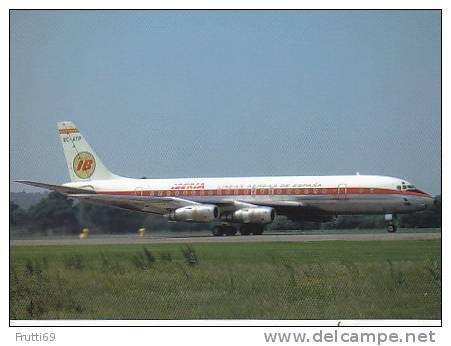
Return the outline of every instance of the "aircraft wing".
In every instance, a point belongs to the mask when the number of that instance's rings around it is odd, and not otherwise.
[[[165,214],[169,211],[182,207],[205,204],[203,203],[176,197],[138,196],[129,195],[89,194],[84,193],[82,194],[69,194],[68,196],[85,202],[144,212],[159,214]],[[217,205],[221,209],[221,213],[233,211],[244,208],[250,208],[262,206],[274,207],[279,215],[289,215],[293,213],[298,213],[300,209],[310,214],[312,210],[300,202],[282,201],[263,202],[252,204],[244,201],[232,200],[226,198],[208,201],[204,203]]]
[[[175,197],[127,196],[122,195],[84,194],[69,194],[69,197],[76,198],[82,201],[110,206],[137,211],[159,214],[165,214],[170,210],[176,209],[182,207],[202,204],[196,202]]]
[[[225,199],[212,200],[208,202],[203,203],[176,197],[170,197],[144,196],[97,194],[69,194],[68,196],[85,202],[98,204],[137,211],[159,214],[166,214],[168,211],[183,207],[196,205],[209,204],[217,205],[221,209],[221,213],[246,208],[258,207],[259,205],[247,203],[247,202]]]
[[[165,214],[170,210],[193,205],[198,205],[203,204],[197,202],[175,197],[166,197],[134,196],[100,194],[96,194],[95,191],[58,185],[26,180],[16,180],[16,182],[32,186],[43,188],[65,194],[69,197],[78,199],[86,202],[132,210],[158,214]],[[232,205],[233,202],[224,201],[223,203],[218,203],[219,206]]]

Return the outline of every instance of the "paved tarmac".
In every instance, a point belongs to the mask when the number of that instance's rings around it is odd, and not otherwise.
[[[136,235],[112,236],[91,236],[86,239],[72,238],[28,239],[11,240],[9,244],[13,246],[18,245],[24,246],[37,245],[96,245],[127,244],[150,244],[173,243],[209,243],[232,242],[298,242],[321,241],[363,241],[386,240],[420,240],[441,239],[441,233],[377,233],[355,234],[317,234],[313,235],[301,234],[265,234],[258,236],[225,236],[221,237],[205,236],[182,237],[178,236],[148,236],[140,238]]]

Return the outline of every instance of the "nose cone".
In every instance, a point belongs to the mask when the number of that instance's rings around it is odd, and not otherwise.
[[[425,203],[425,208],[428,209],[433,208],[435,205],[435,201],[433,197],[432,199],[432,195],[431,197],[427,197],[423,199],[424,205]]]
[[[430,195],[425,195],[425,196],[418,198],[416,202],[417,205],[422,207],[423,210],[428,209],[433,209],[435,206],[435,199]]]
[[[430,196],[421,196],[423,197],[413,196],[415,197],[410,197],[408,200],[408,204],[413,210],[420,211],[428,209],[434,208],[434,199]]]

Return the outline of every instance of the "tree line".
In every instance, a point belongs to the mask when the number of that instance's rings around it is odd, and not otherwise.
[[[56,192],[51,192],[39,202],[26,209],[21,208],[10,200],[10,229],[13,234],[26,234],[57,235],[78,234],[82,228],[88,227],[96,233],[127,233],[134,232],[143,227],[149,230],[166,231],[189,231],[208,230],[211,225],[194,223],[170,223],[162,216],[85,203],[80,203]],[[292,221],[280,215],[268,228],[273,230],[308,229],[365,229],[384,228],[384,218],[379,215],[358,215],[354,216],[339,216],[335,222],[323,223]],[[437,195],[435,199],[433,208],[424,211],[411,214],[400,215],[397,221],[399,226],[411,228],[417,227],[436,228],[441,227],[441,195]]]

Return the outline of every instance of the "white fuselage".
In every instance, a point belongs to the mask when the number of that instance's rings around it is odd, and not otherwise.
[[[297,207],[301,208],[310,207],[332,214],[373,214],[406,213],[424,209],[433,203],[432,196],[417,189],[409,183],[401,179],[383,176],[354,175],[352,176],[303,176],[257,177],[209,178],[153,179],[141,179],[121,178],[110,180],[96,180],[68,183],[64,186],[93,190],[98,194],[167,197],[177,197],[203,203],[215,203],[219,201],[237,201],[260,205],[266,205],[280,207]]]

